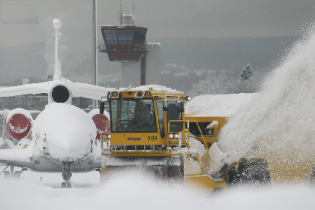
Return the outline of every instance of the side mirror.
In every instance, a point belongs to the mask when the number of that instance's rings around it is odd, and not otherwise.
[[[100,105],[100,114],[104,114],[105,105],[104,102],[101,102]]]

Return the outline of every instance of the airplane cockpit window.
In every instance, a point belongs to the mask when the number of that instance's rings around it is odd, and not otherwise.
[[[155,115],[153,101],[152,99],[124,99],[122,100],[113,100],[109,103],[111,103],[111,116],[116,116],[111,120],[112,126],[112,132],[157,132],[156,120]]]

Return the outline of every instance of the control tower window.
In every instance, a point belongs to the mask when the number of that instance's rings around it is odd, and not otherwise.
[[[116,29],[105,29],[104,31],[106,39],[107,44],[117,44],[117,38]]]
[[[144,44],[145,38],[145,36],[146,30],[137,30],[136,28],[134,35],[134,44]]]
[[[132,44],[134,30],[130,29],[117,29],[118,44]]]

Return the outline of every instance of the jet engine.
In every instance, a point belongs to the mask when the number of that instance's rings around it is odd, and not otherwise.
[[[90,117],[91,117],[95,124],[97,129],[97,134],[96,139],[100,140],[100,137],[101,133],[110,133],[111,131],[109,121],[110,117],[108,112],[104,111],[104,114],[100,114],[99,111],[99,109],[94,109],[89,112]],[[108,121],[109,122],[104,122],[104,121]]]
[[[11,110],[7,116],[6,118],[7,130],[10,136],[15,139],[20,140],[24,138],[29,134],[31,127],[33,118],[32,117],[30,113],[26,110],[20,108],[16,108],[18,109]]]
[[[72,99],[72,94],[69,88],[65,85],[61,83],[52,83],[50,90],[48,94],[48,98],[50,102],[61,103],[71,103]]]

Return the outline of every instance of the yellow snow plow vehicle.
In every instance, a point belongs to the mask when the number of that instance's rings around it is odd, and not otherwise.
[[[213,178],[206,173],[209,166],[208,148],[215,139],[205,139],[202,131],[197,120],[192,118],[188,120],[185,115],[184,102],[190,98],[185,96],[183,92],[160,86],[141,86],[141,87],[129,89],[117,89],[108,93],[102,100],[100,111],[102,113],[104,109],[104,101],[108,101],[110,112],[111,134],[102,134],[102,163],[101,167],[102,179],[106,179],[111,171],[117,170],[128,167],[135,168],[141,168],[153,173],[159,178],[171,181],[176,181],[183,182],[185,186],[197,184],[203,188],[207,194],[216,189],[223,189],[226,185],[225,176]],[[189,135],[190,123],[194,122],[194,130],[197,130],[201,134],[199,139],[201,143]],[[214,124],[210,130],[216,130],[216,125]],[[200,148],[204,153],[199,155]],[[212,137],[218,131],[213,131]]]
[[[207,194],[234,184],[265,185],[293,180],[299,183],[314,182],[315,178],[313,165],[314,155],[305,154],[306,149],[296,148],[293,153],[284,149],[280,151],[274,151],[273,144],[265,139],[255,141],[250,151],[238,161],[230,164],[223,163],[228,154],[222,153],[216,144],[221,129],[228,121],[229,117],[236,113],[238,109],[250,100],[251,94],[218,95],[212,96],[198,96],[185,105],[188,98],[182,92],[159,86],[142,86],[137,88],[127,89],[117,89],[108,93],[101,104],[101,113],[104,108],[104,101],[108,101],[110,112],[111,133],[102,133],[102,179],[106,179],[112,171],[127,168],[140,168],[152,173],[158,178],[170,181],[180,181],[186,186],[199,186]],[[280,153],[285,153],[286,157],[278,157]],[[297,151],[304,151],[303,155]],[[310,158],[303,157],[308,155]]]

